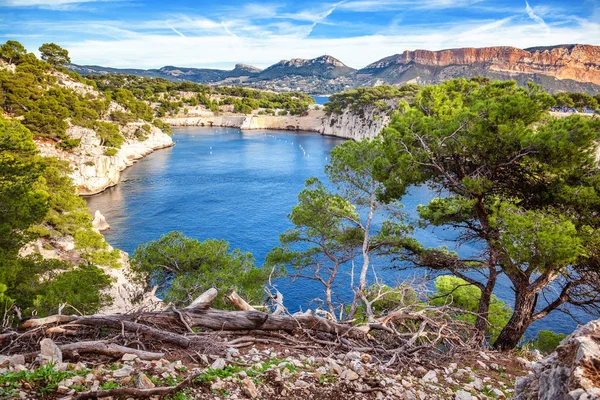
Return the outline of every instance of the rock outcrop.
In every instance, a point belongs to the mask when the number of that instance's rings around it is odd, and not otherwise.
[[[311,110],[306,116],[280,116],[231,114],[215,115],[211,113],[199,116],[186,116],[167,118],[164,121],[173,126],[229,127],[245,130],[292,130],[316,132],[325,135],[357,140],[374,137],[391,121],[391,114],[388,110],[384,111],[375,106],[367,106],[364,110],[357,112],[347,110],[340,114],[326,115],[322,110]],[[389,105],[394,104],[396,100],[389,100]]]
[[[94,218],[92,221],[92,227],[98,231],[100,232],[106,230],[110,228],[110,226],[107,222],[105,217],[104,216],[100,211],[101,210],[96,210],[95,215],[94,213]]]
[[[554,353],[540,361],[534,364],[532,374],[517,379],[515,389],[515,400],[585,400],[600,399],[600,320],[595,320],[575,330],[570,336],[563,340]]]
[[[595,46],[578,44],[524,49],[509,47],[462,48],[435,51],[422,50],[408,51],[382,59],[358,71],[356,77],[364,82],[397,84],[407,82],[422,84],[432,84],[458,77],[488,76],[492,79],[515,79],[521,84],[531,81],[542,84],[545,89],[552,92],[564,90],[594,92],[600,91],[600,46]]]
[[[105,155],[100,139],[92,129],[73,126],[68,129],[67,133],[70,138],[81,139],[80,145],[71,151],[57,149],[54,142],[41,139],[35,140],[42,156],[51,156],[68,161],[74,169],[70,175],[80,195],[90,195],[98,193],[119,182],[121,171],[132,164],[137,160],[158,149],[173,146],[172,138],[154,126],[145,141],[141,141],[136,138],[128,138],[114,156]],[[133,123],[125,129],[135,130],[141,123]]]
[[[461,48],[436,51],[423,50],[407,51],[381,59],[357,71],[331,56],[322,56],[311,60],[299,59],[283,60],[261,71],[253,67],[238,65],[231,71],[225,70],[166,67],[156,70],[123,70],[93,66],[71,65],[68,67],[83,74],[97,73],[121,73],[152,77],[161,77],[177,81],[185,80],[216,85],[232,84],[281,91],[300,91],[316,94],[330,94],[357,87],[378,85],[384,83],[396,85],[407,83],[429,84],[441,82],[452,78],[482,76],[500,80],[515,79],[522,85],[531,82],[537,83],[550,92],[565,91],[583,91],[596,94],[600,91],[600,46],[572,44],[524,49],[505,46],[478,48]]]

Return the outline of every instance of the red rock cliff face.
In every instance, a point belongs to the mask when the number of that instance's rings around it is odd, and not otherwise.
[[[575,45],[564,47],[528,51],[512,47],[465,48],[436,51],[419,50],[406,52],[385,63],[379,62],[371,65],[370,67],[385,67],[381,64],[407,64],[411,62],[432,66],[465,65],[465,64],[482,63],[490,64],[490,69],[500,71],[546,74],[559,79],[570,79],[582,82],[588,82],[600,85],[600,47],[588,45]]]

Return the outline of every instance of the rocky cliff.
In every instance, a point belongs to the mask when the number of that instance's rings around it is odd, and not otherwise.
[[[125,142],[113,157],[104,154],[104,147],[100,146],[101,141],[94,130],[75,126],[68,128],[67,134],[72,138],[81,138],[81,144],[72,151],[67,151],[56,148],[55,142],[37,138],[36,143],[42,156],[51,156],[68,161],[73,169],[70,176],[77,187],[80,195],[89,195],[101,192],[105,189],[118,183],[121,171],[137,160],[157,149],[173,146],[172,138],[159,129],[153,126],[146,140],[142,141],[132,137],[126,138]],[[133,130],[142,123],[132,123],[123,130]]]
[[[389,111],[384,112],[372,105],[359,112],[347,110],[340,114],[326,115],[322,110],[311,110],[306,116],[280,116],[231,114],[217,115],[183,116],[163,119],[172,126],[230,127],[245,130],[263,130],[268,129],[281,130],[308,131],[315,132],[325,135],[357,140],[375,137],[389,122],[391,118]]]
[[[600,91],[600,47],[588,45],[564,45],[560,46],[524,49],[509,47],[462,48],[437,51],[420,50],[408,51],[382,59],[357,72],[357,79],[369,83],[384,82],[394,84],[409,82],[424,84],[437,83],[457,77],[487,76],[493,79],[515,79],[522,84],[531,81],[542,84],[549,91],[575,90],[596,93]]]
[[[548,400],[591,400],[600,398],[600,344],[599,340],[600,334],[600,320],[595,320],[579,328],[568,337],[562,341],[554,353],[533,365],[533,373],[523,377],[517,378],[514,400],[535,400],[539,399]]]
[[[501,80],[515,79],[522,85],[532,82],[539,84],[550,92],[569,91],[600,93],[600,46],[572,44],[524,49],[505,46],[478,48],[461,48],[436,51],[423,50],[407,51],[381,59],[358,71],[330,56],[323,56],[313,59],[299,59],[283,60],[263,70],[238,64],[233,70],[200,69],[175,67],[165,67],[155,70],[133,70],[71,65],[70,68],[83,74],[98,73],[122,73],[143,76],[162,77],[173,80],[186,80],[217,85],[228,84],[261,88],[279,91],[294,90],[317,94],[330,94],[357,87],[377,85],[383,83],[397,85],[405,83],[431,84],[458,77],[484,76]]]

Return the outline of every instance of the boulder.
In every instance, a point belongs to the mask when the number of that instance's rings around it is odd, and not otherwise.
[[[110,227],[102,213],[101,214],[100,210],[96,210],[93,221],[92,222],[92,227],[97,230],[99,231],[103,231],[109,229]]]
[[[43,338],[40,343],[41,353],[41,363],[45,364],[49,362],[57,363],[62,363],[62,352],[54,342],[53,340],[48,338]]]
[[[600,320],[595,320],[577,329],[560,343],[555,352],[533,365],[533,373],[516,379],[514,400],[535,400],[567,399],[571,400],[596,399],[600,398],[600,381],[597,376],[600,369],[600,341],[596,338],[600,337]]]
[[[142,389],[150,389],[155,387],[155,384],[148,378],[146,374],[140,372],[137,376],[136,378],[136,382],[135,383],[137,388]]]
[[[258,393],[257,389],[254,383],[250,378],[247,377],[242,380],[242,391],[243,391],[245,395],[253,399],[258,397]]]

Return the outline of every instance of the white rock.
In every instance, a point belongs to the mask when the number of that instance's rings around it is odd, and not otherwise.
[[[136,382],[135,383],[137,388],[140,389],[150,389],[155,387],[155,384],[143,373],[139,373],[136,378]]]
[[[257,388],[256,387],[254,383],[251,379],[247,377],[242,380],[242,390],[248,397],[253,398],[257,398],[258,394]]]
[[[134,368],[133,367],[129,365],[125,365],[125,366],[112,372],[113,377],[121,378],[126,377],[131,375],[134,370]]]
[[[463,390],[460,390],[455,393],[455,395],[454,400],[472,400],[473,398],[473,396],[469,393]]]
[[[353,381],[359,379],[359,375],[354,371],[350,369],[346,369],[341,373],[340,378],[349,381]]]
[[[226,364],[226,360],[222,358],[217,358],[213,363],[211,366],[211,369],[216,370],[221,370],[225,368]]]
[[[110,228],[110,226],[107,222],[105,217],[104,216],[100,211],[101,210],[96,210],[93,221],[92,222],[92,227],[97,230],[100,231],[104,231]]]
[[[42,365],[51,361],[55,363],[62,363],[62,352],[54,342],[52,339],[45,338],[40,341],[41,353],[41,359]]]
[[[437,383],[438,381],[437,375],[435,371],[434,370],[430,370],[421,378],[421,382],[426,383]]]
[[[123,361],[133,361],[139,358],[137,355],[129,353],[127,353],[123,355],[121,359]]]

